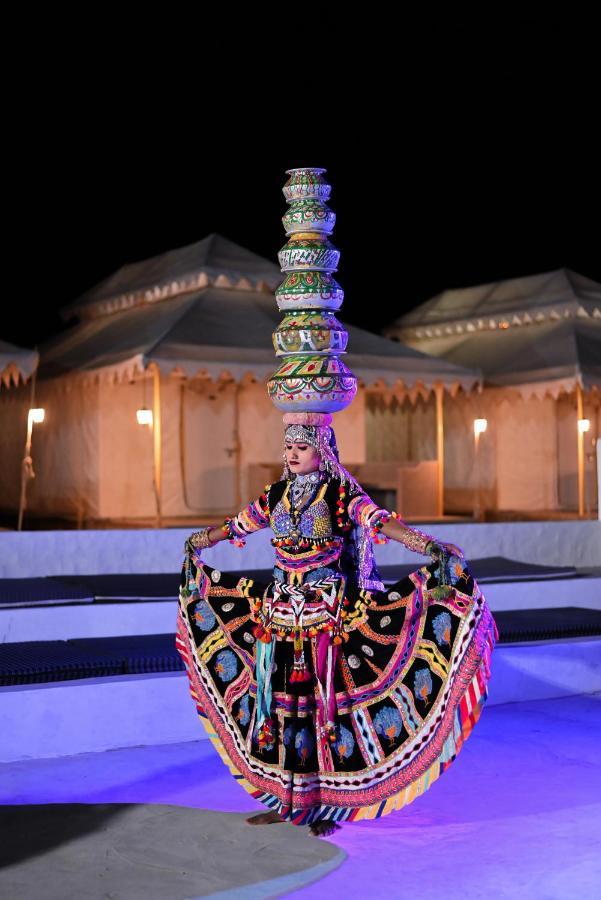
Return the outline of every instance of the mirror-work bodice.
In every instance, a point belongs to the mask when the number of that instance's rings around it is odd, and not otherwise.
[[[232,535],[239,539],[262,528],[271,527],[274,536],[272,540],[276,555],[275,566],[287,580],[301,581],[310,571],[326,569],[338,571],[340,558],[349,532],[355,523],[372,527],[381,514],[386,514],[360,489],[347,488],[335,479],[321,480],[295,507],[292,497],[293,478],[267,486],[264,493],[235,516],[225,521]]]

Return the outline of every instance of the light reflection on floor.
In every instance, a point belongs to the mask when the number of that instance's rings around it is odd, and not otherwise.
[[[346,825],[331,839],[349,855],[341,867],[313,885],[287,896],[298,898],[337,897],[408,898],[412,900],[484,898],[527,898],[531,900],[593,900],[601,895],[601,694],[485,707],[479,723],[450,769],[422,796],[411,805],[378,821]],[[236,812],[262,809],[236,784],[208,741],[91,753],[54,760],[35,760],[0,765],[0,803],[135,802],[166,803]]]

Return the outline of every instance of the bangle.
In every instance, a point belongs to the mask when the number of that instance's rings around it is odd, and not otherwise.
[[[417,529],[413,529],[406,526],[406,535],[400,541],[410,550],[421,553],[424,555],[428,555],[428,548],[430,544],[436,544],[435,539],[431,536]]]
[[[189,543],[193,548],[204,549],[212,547],[216,542],[211,541],[209,537],[210,530],[214,526],[207,526],[193,533],[192,534],[189,539]]]
[[[233,527],[231,519],[225,519],[223,524],[221,527],[227,539],[231,544],[241,548],[245,546],[246,542],[245,538],[237,534]]]
[[[381,530],[394,514],[392,514],[385,510],[378,510],[370,523],[370,536],[373,543],[380,544],[385,544],[389,542],[388,536],[381,534]]]

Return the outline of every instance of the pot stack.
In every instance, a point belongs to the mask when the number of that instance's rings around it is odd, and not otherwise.
[[[278,306],[284,317],[273,335],[274,350],[281,361],[268,383],[268,391],[273,404],[284,413],[324,414],[323,419],[331,420],[330,414],[345,409],[352,401],[357,391],[357,380],[340,357],[346,352],[348,334],[334,313],[342,306],[344,293],[332,274],[337,271],[340,253],[330,241],[337,215],[326,205],[332,188],[324,179],[325,168],[299,168],[286,171],[289,177],[283,189],[289,208],[282,220],[288,240],[277,256],[285,278],[275,292]],[[322,417],[313,415],[312,419],[317,421]]]

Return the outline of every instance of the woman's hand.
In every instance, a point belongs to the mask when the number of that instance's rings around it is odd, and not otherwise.
[[[463,550],[456,545],[452,543],[440,542],[436,542],[431,549],[432,549],[435,555],[436,551],[436,547],[442,547],[450,554],[461,558],[465,558]]]

